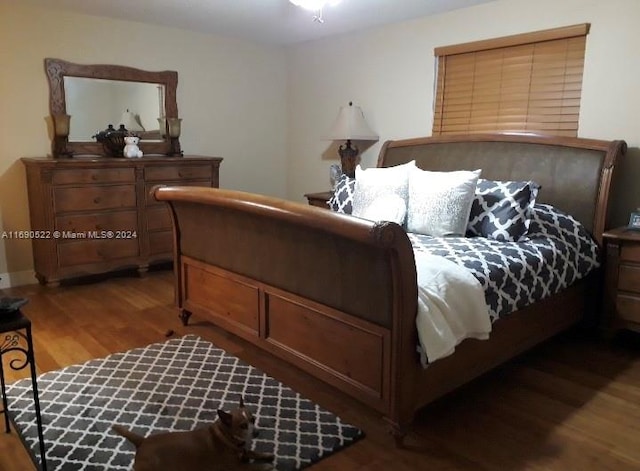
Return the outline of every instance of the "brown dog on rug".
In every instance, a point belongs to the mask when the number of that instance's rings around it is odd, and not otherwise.
[[[113,425],[113,430],[127,439],[137,447],[133,471],[236,471],[263,471],[272,470],[273,466],[268,463],[253,463],[249,460],[270,461],[274,459],[273,454],[259,453],[250,449],[253,437],[257,435],[255,428],[255,418],[245,406],[242,396],[238,408],[229,412],[218,409],[218,419],[212,425],[187,432],[171,432],[154,434],[147,437],[140,436],[118,425]]]

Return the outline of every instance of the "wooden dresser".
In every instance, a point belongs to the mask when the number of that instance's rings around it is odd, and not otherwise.
[[[65,279],[129,268],[137,268],[139,272],[145,272],[150,264],[171,261],[173,238],[169,212],[163,203],[157,203],[149,193],[154,185],[173,185],[218,187],[221,158],[196,156],[179,157],[145,157],[138,159],[106,158],[76,158],[70,159],[22,158],[26,168],[31,226],[29,236],[32,240],[36,276],[40,283],[55,286]]]
[[[626,328],[640,332],[640,232],[621,227],[605,232],[603,236],[606,247],[606,253],[604,314],[604,328],[608,333],[612,333],[621,328]]]

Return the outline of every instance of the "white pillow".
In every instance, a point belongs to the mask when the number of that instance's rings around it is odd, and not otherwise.
[[[406,209],[408,197],[409,174],[412,169],[415,169],[415,160],[404,164],[392,167],[372,168],[364,170],[358,165],[355,172],[355,185],[353,197],[353,205],[352,215],[369,219],[365,215],[369,210],[372,205],[377,204],[376,201],[382,198],[393,196],[397,196],[403,201]],[[399,223],[403,225],[404,221],[404,215],[402,219]]]
[[[407,215],[407,231],[439,237],[446,236],[464,236],[475,193],[477,182],[482,170],[468,171],[440,172],[425,171],[415,168],[410,172],[409,181],[409,191]]]
[[[373,221],[391,221],[401,225],[404,223],[407,209],[405,200],[396,195],[379,196],[365,209],[360,217]]]

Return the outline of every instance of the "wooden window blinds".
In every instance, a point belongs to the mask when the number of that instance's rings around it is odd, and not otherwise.
[[[436,48],[437,68],[436,97],[434,111],[433,135],[490,132],[530,132],[577,137],[586,37],[589,30],[589,23],[458,45]]]

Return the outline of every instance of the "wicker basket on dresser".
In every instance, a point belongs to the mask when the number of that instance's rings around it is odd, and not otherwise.
[[[93,274],[99,274],[126,268],[137,268],[139,272],[145,272],[150,264],[171,261],[173,238],[169,213],[164,204],[156,202],[148,193],[154,185],[204,186],[218,187],[221,158],[196,156],[174,157],[146,157],[138,159],[96,158],[53,159],[45,158],[22,158],[26,169],[35,273],[40,283],[55,286],[63,280]]]

